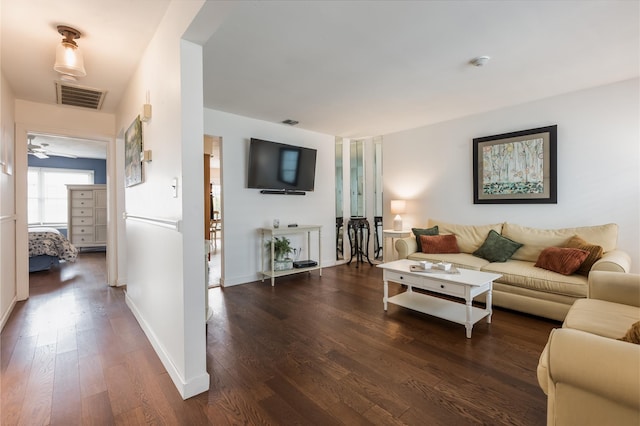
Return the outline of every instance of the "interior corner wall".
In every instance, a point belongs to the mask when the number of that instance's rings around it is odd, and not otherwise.
[[[335,232],[335,136],[328,135],[209,109],[205,109],[204,133],[222,137],[221,148],[222,216],[223,226],[223,286],[229,286],[251,282],[260,279],[261,250],[259,228],[272,226],[274,219],[278,218],[282,227],[291,223],[315,225],[322,225],[322,266],[333,266],[336,260]],[[317,149],[317,159],[314,191],[303,196],[261,194],[260,190],[247,188],[247,170],[249,143],[251,137]],[[314,243],[311,254],[307,253],[306,247],[297,237],[291,236],[292,243],[303,248],[300,259],[315,259]]]
[[[17,300],[16,249],[15,170],[15,146],[14,123],[15,119],[14,100],[14,95],[3,74],[0,71],[0,158],[4,164],[0,168],[0,219],[0,331],[4,327]]]
[[[141,58],[140,62],[125,91],[117,113],[117,134],[123,136],[149,97],[154,116],[142,127],[143,149],[152,151],[153,161],[143,164],[143,183],[124,188],[124,147],[119,148],[117,185],[124,191],[124,204],[118,207],[119,218],[124,213],[138,218],[120,219],[126,230],[124,245],[127,255],[126,263],[118,266],[125,269],[127,291],[126,300],[183,398],[191,397],[208,389],[209,379],[206,369],[204,242],[201,227],[204,211],[196,203],[190,204],[189,192],[201,188],[198,194],[203,194],[202,167],[202,128],[188,129],[192,122],[185,121],[185,116],[202,116],[202,75],[196,71],[202,68],[202,52],[194,54],[192,45],[185,50],[181,38],[204,2],[200,1],[172,1],[163,19]],[[183,163],[195,155],[200,159],[192,167]],[[199,78],[200,94],[192,95]],[[177,197],[170,187],[177,181]],[[192,214],[200,215],[197,221],[189,220]],[[185,259],[198,266],[185,265]],[[185,93],[184,80],[190,81]],[[191,132],[199,133],[195,138]]]
[[[509,222],[537,228],[559,228],[614,223],[619,224],[618,247],[631,255],[633,272],[640,272],[640,121],[640,86],[638,78],[545,99],[516,106],[387,135],[383,139],[384,183],[385,199],[402,198],[409,200],[404,218],[405,228],[424,226],[429,218],[456,223],[475,224]],[[546,126],[558,125],[557,162],[558,204],[473,204],[472,142],[475,138]],[[385,221],[387,228],[392,224],[389,206],[385,204]]]

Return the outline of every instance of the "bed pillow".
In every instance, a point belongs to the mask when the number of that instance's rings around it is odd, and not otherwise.
[[[565,247],[572,248],[576,248],[588,251],[589,253],[587,257],[583,262],[575,273],[586,276],[588,275],[594,263],[603,256],[603,247],[593,244],[588,243],[583,239],[577,235],[576,235],[571,238],[565,243]]]
[[[460,253],[455,234],[444,234],[442,235],[420,235],[422,252],[430,254],[457,253]]]
[[[417,245],[417,251],[422,253],[421,238],[420,240],[421,235],[438,235],[439,233],[439,229],[437,225],[430,228],[412,228],[412,231],[416,239]]]
[[[566,275],[570,275],[577,271],[580,266],[590,253],[588,251],[575,248],[557,247],[548,247],[541,252],[534,266],[538,267]]]
[[[482,245],[477,250],[472,253],[475,256],[486,259],[491,262],[506,262],[523,244],[514,241],[501,235],[494,230],[490,230],[487,237]]]

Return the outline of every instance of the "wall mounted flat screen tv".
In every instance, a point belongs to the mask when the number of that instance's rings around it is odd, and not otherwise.
[[[317,149],[307,148],[253,138],[250,140],[247,188],[254,188],[284,192],[314,191],[316,161]]]

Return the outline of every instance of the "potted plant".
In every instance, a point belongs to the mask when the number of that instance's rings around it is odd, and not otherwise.
[[[292,247],[289,239],[283,236],[284,237],[275,237],[273,242],[274,250],[275,260],[284,260],[289,253],[293,252],[293,247]],[[271,241],[267,241],[267,246],[270,250]]]
[[[275,237],[273,241],[274,259],[274,270],[280,270],[291,269],[293,266],[293,261],[287,255],[292,252],[293,252],[293,248],[289,239],[283,236],[284,237]],[[266,242],[266,247],[270,252],[271,248],[271,241]]]

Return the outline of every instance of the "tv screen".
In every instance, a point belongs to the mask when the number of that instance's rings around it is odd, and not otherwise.
[[[254,188],[270,190],[299,191],[314,191],[316,159],[317,150],[253,138],[250,140],[247,188]]]

